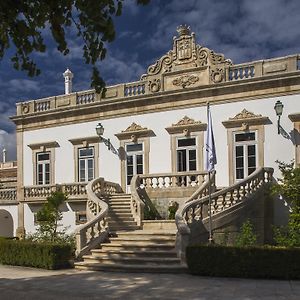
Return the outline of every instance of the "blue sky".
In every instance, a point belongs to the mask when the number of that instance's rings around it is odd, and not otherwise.
[[[139,80],[140,76],[146,72],[147,67],[172,48],[172,39],[176,32],[176,28],[181,24],[188,24],[196,35],[197,43],[224,55],[236,64],[251,61],[300,53],[300,0],[152,0],[148,6],[137,6],[134,0],[125,0],[123,15],[115,19],[115,24],[117,33],[115,41],[107,46],[108,54],[105,60],[99,64],[100,72],[108,85],[125,82]],[[27,77],[25,73],[13,70],[9,58],[9,53],[0,63],[0,151],[5,146],[8,150],[8,159],[15,159],[15,126],[9,119],[15,112],[15,103],[21,101],[35,99],[64,93],[64,82],[62,74],[68,66],[74,72],[73,91],[85,90],[90,88],[90,67],[84,64],[81,50],[83,42],[70,31],[69,37],[71,54],[63,57],[49,40],[49,33],[45,31],[48,48],[46,53],[34,56],[43,73],[39,76],[34,78]]]

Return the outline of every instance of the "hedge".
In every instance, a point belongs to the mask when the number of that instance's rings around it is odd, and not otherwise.
[[[261,278],[295,279],[300,279],[300,248],[289,248],[265,246],[266,247],[238,247],[220,246],[201,245],[197,246],[191,246],[187,247],[186,256],[188,267],[191,273],[195,275],[209,276],[230,277]]]
[[[0,239],[0,264],[34,267],[48,269],[56,269],[70,267],[70,263],[72,256],[73,251],[72,246],[66,244],[44,243],[38,243],[29,241],[17,240]]]

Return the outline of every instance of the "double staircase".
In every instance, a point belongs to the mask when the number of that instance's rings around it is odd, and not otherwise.
[[[214,184],[215,173],[211,174],[209,181],[207,174],[189,175],[186,182],[194,187],[194,192],[185,203],[176,212],[176,223],[177,229],[163,229],[159,228],[143,229],[143,212],[150,200],[146,193],[146,188],[159,189],[159,179],[137,177],[132,179],[131,194],[124,194],[118,184],[105,181],[101,178],[95,179],[87,185],[87,217],[89,221],[77,230],[76,237],[77,256],[83,260],[74,264],[77,269],[126,272],[148,272],[171,273],[186,272],[187,268],[185,264],[185,248],[192,243],[199,243],[203,237],[207,240],[206,234],[209,227],[209,220],[211,215],[212,229],[215,230],[231,223],[238,219],[256,200],[262,197],[265,185],[272,181],[273,170],[269,168],[262,168],[257,170],[247,178],[229,187],[217,190]],[[169,178],[163,181],[162,188],[174,188],[181,189],[182,179],[178,176],[164,174],[164,178]]]

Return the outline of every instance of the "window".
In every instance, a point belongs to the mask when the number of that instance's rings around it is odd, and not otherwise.
[[[74,182],[87,182],[99,176],[99,136],[91,136],[89,137],[84,137],[72,139],[68,140],[73,144],[74,148]]]
[[[133,144],[127,144],[126,147],[126,154],[127,152],[126,161],[126,182],[128,186],[130,185],[132,177],[137,174],[143,174],[144,166],[144,161],[143,163],[144,158],[143,147],[143,143],[137,143]]]
[[[36,159],[37,164],[36,167],[36,173],[37,177],[36,182],[38,185],[43,185],[50,184],[50,152],[44,152],[40,153],[37,153],[36,156],[37,156]]]
[[[91,180],[94,179],[94,147],[88,147],[86,148],[79,148],[78,151],[78,167],[79,165],[78,173],[79,171],[78,177],[80,182],[86,182]]]
[[[222,123],[227,130],[228,152],[229,185],[233,184],[237,181],[245,178],[255,171],[259,167],[264,167],[264,147],[265,125],[272,124],[269,118],[261,115],[257,115],[245,109],[244,108],[241,112],[230,118]]]
[[[247,132],[245,133],[235,133],[234,141],[235,143],[234,148],[235,146],[235,180],[240,180],[245,178],[255,171],[257,167],[257,149],[256,132]]]
[[[197,159],[196,140],[195,136],[190,138],[178,138],[177,141],[177,164],[176,162],[177,170],[178,172],[189,171],[195,171],[197,168]]]

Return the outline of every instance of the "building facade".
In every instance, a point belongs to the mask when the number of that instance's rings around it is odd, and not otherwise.
[[[63,209],[63,224],[73,232],[78,224],[84,223],[87,198],[85,188],[87,182],[100,177],[119,184],[125,193],[131,193],[131,181],[134,175],[141,174],[158,178],[164,174],[175,174],[205,172],[205,139],[207,128],[207,104],[209,103],[212,116],[217,158],[216,171],[216,187],[228,187],[246,178],[260,167],[274,167],[274,178],[280,177],[275,160],[288,162],[294,159],[296,164],[300,164],[299,134],[300,130],[300,86],[299,55],[257,61],[236,65],[222,55],[196,43],[195,36],[187,26],[180,26],[171,50],[151,65],[138,81],[107,87],[104,94],[96,94],[94,90],[71,92],[72,72],[66,72],[66,94],[17,104],[17,114],[11,119],[16,123],[18,172],[17,177],[17,211],[13,215],[15,227],[19,235],[35,231],[35,214],[50,193],[58,188],[68,193],[69,199]],[[155,204],[162,217],[166,217],[166,201],[175,198],[182,206],[192,192],[167,196],[166,190],[157,197]],[[282,222],[281,206],[275,204],[273,224]],[[283,104],[283,112],[280,118],[280,126],[274,107],[278,100]],[[105,131],[100,138],[95,129],[100,122]],[[180,179],[183,187],[187,185],[186,179]],[[163,182],[167,188],[170,182]]]

